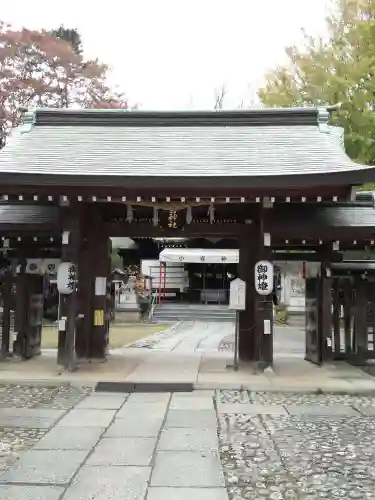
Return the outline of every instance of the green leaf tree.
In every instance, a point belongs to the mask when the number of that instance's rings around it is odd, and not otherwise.
[[[258,94],[262,104],[269,107],[282,106],[322,106],[341,103],[341,108],[332,118],[333,123],[343,127],[345,131],[345,144],[347,152],[354,160],[362,163],[375,164],[375,128],[374,115],[375,93],[375,0],[364,0],[357,11],[358,3],[345,0],[336,0],[333,4],[332,14],[326,19],[328,34],[327,39],[312,37],[304,32],[304,44],[300,47],[293,46],[286,49],[288,59],[286,64],[277,68],[266,75],[265,83]]]

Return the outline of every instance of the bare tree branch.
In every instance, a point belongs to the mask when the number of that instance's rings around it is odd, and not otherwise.
[[[228,92],[225,84],[223,83],[219,88],[215,89],[215,100],[214,109],[218,111],[223,109],[224,103],[225,98]]]

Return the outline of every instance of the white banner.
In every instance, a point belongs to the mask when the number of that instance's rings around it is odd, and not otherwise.
[[[206,263],[211,264],[220,263],[224,264],[228,263],[239,263],[239,249],[207,249],[185,248],[166,248],[160,253],[159,260],[161,262],[171,262],[184,264],[185,263]]]

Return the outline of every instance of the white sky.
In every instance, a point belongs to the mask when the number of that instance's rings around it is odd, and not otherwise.
[[[2,0],[0,18],[18,27],[23,26],[30,28],[55,28],[62,24],[70,28],[77,28],[82,35],[87,56],[98,57],[112,68],[111,80],[125,90],[132,103],[140,103],[143,109],[160,109],[213,108],[215,89],[225,82],[228,92],[225,107],[237,107],[243,98],[246,102],[253,98],[266,70],[283,61],[285,46],[300,42],[302,26],[311,34],[324,34],[324,20],[330,5],[330,0],[111,0],[103,2],[84,0],[66,0],[56,3],[46,0]]]

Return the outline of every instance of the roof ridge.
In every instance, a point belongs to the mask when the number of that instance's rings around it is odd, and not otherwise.
[[[156,111],[112,109],[82,109],[60,108],[37,108],[25,110],[23,122],[25,131],[29,130],[33,125],[40,126],[107,126],[142,127],[157,126],[161,127],[178,126],[196,126],[200,127],[211,126],[239,126],[301,126],[308,125],[315,126],[328,122],[330,112],[326,108],[307,107],[303,108],[266,108],[250,109],[194,111],[187,110],[179,111]]]

